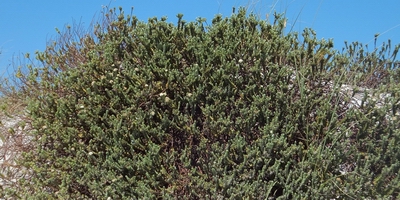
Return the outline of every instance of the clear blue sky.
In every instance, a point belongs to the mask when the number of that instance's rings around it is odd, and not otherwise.
[[[170,22],[176,22],[176,14],[183,13],[185,21],[194,21],[198,16],[211,20],[216,14],[220,13],[224,16],[231,16],[232,7],[246,6],[252,11],[259,15],[264,20],[267,13],[280,12],[285,12],[288,19],[287,27],[299,32],[308,26],[316,31],[318,38],[334,38],[335,49],[341,49],[345,41],[358,41],[373,47],[374,35],[380,33],[377,45],[391,38],[393,44],[400,44],[400,0],[363,1],[359,0],[185,0],[70,0],[66,1],[56,0],[40,0],[36,1],[20,0],[0,0],[0,75],[7,76],[6,71],[12,64],[12,58],[27,53],[34,54],[35,50],[44,51],[47,41],[56,36],[55,27],[62,29],[65,25],[75,22],[82,22],[85,27],[89,26],[93,18],[97,19],[101,12],[102,6],[107,5],[114,7],[122,6],[127,14],[133,5],[133,14],[143,21],[155,16],[159,17],[167,16]]]

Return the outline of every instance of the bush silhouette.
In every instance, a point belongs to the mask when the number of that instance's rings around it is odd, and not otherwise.
[[[283,16],[276,13],[274,23],[261,20],[242,9],[227,18],[216,16],[209,27],[201,17],[196,22],[186,22],[179,13],[177,25],[166,22],[166,18],[153,18],[145,23],[114,8],[105,13],[103,21],[94,27],[93,33],[73,37],[73,30],[67,28],[60,36],[60,40],[48,46],[47,50],[36,55],[43,67],[30,67],[30,72],[22,77],[24,85],[20,88],[26,94],[29,104],[27,108],[33,129],[31,133],[36,149],[25,154],[21,162],[31,175],[30,179],[18,181],[21,186],[14,194],[20,197],[47,198],[123,199],[128,198],[214,199],[227,198],[270,199],[396,198],[399,194],[399,123],[396,112],[399,96],[394,60],[398,47],[392,54],[385,45],[382,52],[388,52],[389,58],[380,53],[360,53],[358,43],[351,44],[347,52],[340,54],[333,50],[333,41],[317,40],[314,30],[306,29],[300,36],[296,33],[285,33]],[[365,94],[361,107],[352,106],[351,94],[347,95],[340,89],[342,85],[355,83],[360,87],[366,87],[390,94],[391,98],[380,107]]]

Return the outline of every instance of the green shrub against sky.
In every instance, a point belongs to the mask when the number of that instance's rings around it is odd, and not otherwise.
[[[179,13],[176,24],[167,23],[165,18],[153,18],[146,22],[139,21],[133,16],[125,16],[122,10],[110,9],[90,33],[81,34],[72,27],[67,27],[56,41],[36,56],[41,63],[40,67],[28,66],[29,73],[20,75],[22,86],[29,102],[28,111],[34,131],[30,132],[37,149],[26,154],[21,162],[31,173],[31,179],[19,181],[21,188],[13,193],[20,197],[74,199],[124,199],[128,198],[215,199],[225,198],[230,199],[325,199],[396,198],[399,194],[399,121],[396,114],[399,98],[395,59],[398,47],[391,51],[391,44],[382,47],[381,51],[363,52],[363,46],[356,43],[350,44],[347,52],[341,54],[333,50],[333,41],[317,40],[314,30],[307,29],[300,34],[293,32],[285,33],[285,19],[277,13],[273,22],[263,21],[241,9],[227,18],[216,16],[208,26],[202,18],[194,22],[186,22]],[[378,108],[364,99],[362,108],[351,107],[351,98],[340,92],[341,85],[351,83],[392,94],[385,106]]]

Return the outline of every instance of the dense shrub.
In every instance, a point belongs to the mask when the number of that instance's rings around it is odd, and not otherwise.
[[[375,52],[367,53],[350,51],[340,54],[334,51],[332,41],[318,40],[314,31],[307,29],[300,36],[296,33],[285,33],[283,17],[277,13],[273,23],[261,20],[242,9],[227,19],[217,15],[208,26],[203,18],[187,24],[179,14],[177,25],[168,23],[165,18],[152,18],[146,23],[113,9],[106,13],[102,24],[95,25],[93,33],[70,38],[74,31],[68,28],[61,35],[59,41],[49,45],[45,52],[36,54],[43,67],[31,67],[28,75],[24,76],[25,85],[21,89],[28,93],[29,103],[28,110],[36,149],[26,154],[21,162],[31,173],[31,180],[20,180],[21,189],[14,195],[37,198],[59,198],[124,199],[128,198],[219,199],[223,198],[238,199],[301,199],[396,198],[399,194],[399,121],[396,114],[399,92],[393,66],[395,52],[389,58]],[[351,98],[340,91],[341,86],[355,80],[363,86],[368,86],[367,78],[373,75],[380,80],[374,87],[391,94],[385,105],[378,108],[366,95],[360,108],[351,105]],[[354,42],[350,48],[358,47]]]

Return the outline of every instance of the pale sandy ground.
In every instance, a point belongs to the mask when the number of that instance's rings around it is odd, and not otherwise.
[[[9,117],[3,116],[0,120],[1,120],[0,133],[2,136],[0,140],[0,185],[3,189],[7,187],[13,187],[18,179],[25,178],[23,172],[22,174],[23,169],[17,165],[16,166],[15,159],[20,156],[21,152],[28,149],[30,140],[24,133],[27,129],[27,127],[22,127],[21,121],[25,120],[21,116]]]

